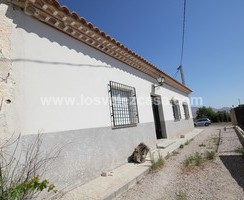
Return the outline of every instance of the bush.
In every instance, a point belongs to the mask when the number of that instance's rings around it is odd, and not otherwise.
[[[214,151],[209,151],[211,152],[207,151],[206,158],[208,160],[213,160],[216,156],[216,152]]]
[[[202,165],[202,164],[204,161],[203,156],[198,152],[197,152],[193,155],[191,155],[184,160],[183,162],[183,166],[186,168],[190,166],[198,166]]]
[[[195,164],[196,166],[200,166],[203,162],[204,160],[202,156],[199,152],[196,152],[194,156]]]
[[[194,157],[192,156],[190,156],[186,158],[183,162],[184,167],[187,167],[193,163]]]
[[[165,163],[165,161],[160,153],[158,151],[158,159],[155,159],[153,155],[149,154],[151,155],[151,170],[154,171],[160,170],[164,165]]]
[[[37,198],[40,193],[45,190],[48,192],[56,192],[55,186],[49,183],[48,179],[41,179],[41,177],[44,173],[51,161],[57,157],[59,153],[59,151],[52,154],[48,154],[47,156],[42,156],[40,151],[41,141],[40,135],[39,134],[26,149],[26,152],[24,156],[17,156],[16,154],[20,141],[20,135],[14,142],[10,142],[12,138],[5,143],[0,146],[0,200],[16,200],[33,199]],[[14,150],[9,152],[6,149],[11,146],[14,146]],[[22,151],[19,154],[24,154]]]
[[[4,189],[1,193],[0,191],[1,196],[0,200],[8,200],[25,199],[25,196],[31,196],[35,194],[36,193],[41,192],[46,189],[48,192],[52,191],[56,193],[55,187],[54,185],[49,183],[46,179],[41,181],[39,177],[37,176],[38,177],[31,178],[27,180],[24,182],[17,184],[13,183],[6,189]],[[1,190],[3,188],[5,188],[1,186]]]
[[[182,144],[178,147],[182,149],[184,148],[184,144]]]

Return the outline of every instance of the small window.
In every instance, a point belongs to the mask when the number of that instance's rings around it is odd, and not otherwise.
[[[189,108],[187,103],[183,103],[184,112],[185,116],[185,119],[189,119],[190,117],[189,112]]]
[[[172,100],[171,103],[172,103],[172,107],[174,118],[176,121],[180,120],[181,118],[181,114],[179,105],[179,101],[177,100]]]
[[[139,121],[137,105],[136,94],[135,88],[125,85],[111,81],[110,80],[109,87],[109,91],[111,99],[110,98],[111,114],[112,127],[115,128],[120,128],[132,126],[136,126]]]

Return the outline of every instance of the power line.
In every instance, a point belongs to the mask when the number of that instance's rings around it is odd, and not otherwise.
[[[182,65],[183,58],[184,52],[184,47],[185,33],[185,28],[186,14],[186,0],[184,0],[184,8],[183,23],[183,28],[182,41],[181,54],[180,65]]]
[[[185,33],[185,29],[186,13],[186,0],[184,0],[184,7],[183,22],[182,40],[181,53],[180,62],[180,66],[178,67],[176,72],[173,77],[176,78],[180,70],[181,77],[182,83],[184,85],[185,85],[185,81],[184,74],[182,66],[183,59],[184,53],[184,47]]]
[[[177,70],[173,77],[175,79],[176,79],[179,71],[178,67]]]

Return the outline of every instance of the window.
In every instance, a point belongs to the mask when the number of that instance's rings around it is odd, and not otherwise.
[[[184,112],[185,116],[185,119],[189,119],[190,117],[189,112],[189,108],[187,103],[183,103]]]
[[[172,103],[172,107],[174,118],[176,121],[180,120],[181,118],[181,114],[179,105],[179,101],[177,100],[172,100],[171,103]]]
[[[137,105],[136,94],[135,88],[125,85],[111,81],[110,80],[109,87],[110,99],[112,128],[119,128],[131,126],[136,126],[139,121]]]

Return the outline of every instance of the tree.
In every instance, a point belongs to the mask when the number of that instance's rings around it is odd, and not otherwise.
[[[204,107],[199,108],[196,114],[197,114],[196,118],[198,119],[203,118],[208,118],[213,122],[230,122],[231,120],[230,115],[229,113],[225,111],[221,111],[215,112],[211,107],[207,107],[203,106]]]
[[[216,120],[216,114],[211,107],[208,107],[208,108],[204,106],[200,108],[199,108],[197,112],[197,117],[196,117],[197,119],[202,118],[208,118],[212,121],[215,122]]]

